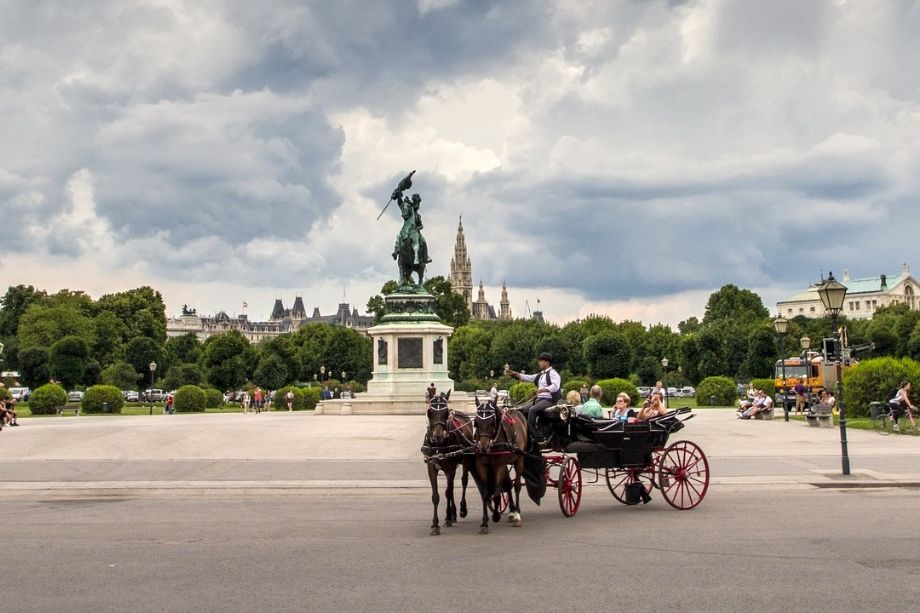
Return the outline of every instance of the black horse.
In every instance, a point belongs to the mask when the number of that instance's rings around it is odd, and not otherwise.
[[[461,518],[467,515],[466,491],[469,477],[469,467],[460,451],[472,445],[473,430],[471,420],[468,415],[450,410],[448,404],[450,391],[436,395],[432,398],[427,409],[428,424],[422,451],[425,456],[432,493],[432,501],[434,509],[430,535],[440,535],[438,512],[440,497],[438,487],[438,472],[443,471],[446,477],[445,497],[447,502],[445,518],[445,527],[451,527],[457,520],[457,507],[454,500],[454,483],[457,467],[462,465],[462,475],[461,480],[462,490],[459,513]],[[437,457],[446,455],[451,457]]]
[[[509,519],[515,527],[521,526],[520,501],[521,477],[524,473],[524,452],[527,448],[528,442],[526,419],[522,413],[515,409],[500,409],[490,400],[480,404],[477,398],[477,408],[474,420],[474,434],[476,445],[476,455],[474,477],[482,499],[483,511],[480,534],[488,534],[488,509],[491,505],[493,523],[499,523],[501,515],[501,500],[503,492],[509,494]],[[515,479],[511,480],[509,466],[515,468]]]

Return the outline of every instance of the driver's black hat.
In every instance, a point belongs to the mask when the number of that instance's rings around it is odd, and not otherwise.
[[[543,352],[538,356],[538,360],[545,360],[551,364],[553,363],[553,355],[547,352]]]

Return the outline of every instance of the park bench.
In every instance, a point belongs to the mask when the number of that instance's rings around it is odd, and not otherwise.
[[[80,412],[80,404],[76,404],[72,405],[58,406],[54,407],[56,415],[61,416],[65,412],[73,412],[75,416],[79,416]]]
[[[832,427],[833,425],[832,407],[824,404],[817,404],[809,408],[805,415],[809,425],[815,427]]]

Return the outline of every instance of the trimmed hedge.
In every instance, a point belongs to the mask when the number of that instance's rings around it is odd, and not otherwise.
[[[206,399],[205,408],[220,408],[223,404],[223,394],[219,390],[212,388],[205,389]]]
[[[697,406],[735,406],[737,398],[737,388],[735,383],[732,379],[722,376],[715,376],[706,378],[698,384],[696,394]],[[715,403],[710,402],[710,397],[714,397]]]
[[[48,383],[37,388],[32,394],[29,401],[29,407],[32,415],[49,415],[55,413],[55,407],[64,407],[67,403],[67,394],[64,388],[56,384]]]
[[[751,384],[754,389],[760,389],[764,391],[767,395],[772,397],[775,391],[775,379],[770,379],[756,378],[751,380]]]
[[[606,407],[610,407],[614,405],[616,397],[619,393],[624,392],[630,396],[631,401],[630,406],[634,405],[640,397],[638,390],[630,381],[620,378],[601,379],[595,383],[603,389],[603,394],[601,400],[601,404]]]
[[[518,404],[534,396],[536,388],[533,383],[527,382],[519,382],[510,386],[509,393],[511,404]]]
[[[564,399],[567,396],[568,392],[574,390],[579,392],[583,384],[586,388],[590,389],[591,386],[587,380],[581,379],[572,379],[563,385],[562,395]]]
[[[304,391],[312,388],[301,388],[290,386],[280,388],[276,392],[273,406],[276,410],[287,411],[287,403],[286,394],[290,391],[294,394],[292,405],[293,410],[304,410]]]
[[[174,399],[174,407],[176,412],[203,412],[207,403],[207,394],[205,390],[195,385],[187,385],[179,388],[176,393]]]
[[[846,371],[843,378],[844,392],[844,404],[847,416],[869,416],[869,402],[878,401],[885,402],[891,390],[899,386],[900,382],[905,379],[910,381],[913,389],[911,399],[913,403],[917,403],[917,390],[920,383],[920,362],[909,358],[898,359],[889,357],[883,357],[863,361]]]
[[[302,396],[302,410],[314,410],[317,404],[319,403],[321,390],[317,387],[301,388]]]
[[[124,398],[121,389],[115,386],[107,385],[97,385],[91,387],[87,390],[81,403],[81,411],[88,414],[99,414],[104,412],[120,414],[124,403]]]

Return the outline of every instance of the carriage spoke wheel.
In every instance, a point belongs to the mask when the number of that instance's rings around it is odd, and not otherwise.
[[[688,510],[697,506],[705,496],[709,483],[709,471],[708,460],[700,447],[689,441],[679,441],[664,449],[659,459],[658,484],[665,499],[671,506],[679,510]]]
[[[572,457],[567,457],[561,465],[557,488],[560,507],[563,513],[567,518],[575,515],[579,507],[582,493],[582,479],[581,468],[576,458]]]
[[[655,471],[653,467],[647,467],[645,468],[632,468],[606,469],[605,477],[608,488],[615,499],[623,504],[628,504],[626,496],[627,486],[638,481],[642,482],[645,488],[646,492],[650,493],[655,484],[654,479]]]
[[[499,513],[504,514],[510,505],[511,498],[517,477],[515,468],[512,465],[509,469],[509,475],[512,485],[512,492],[501,492],[499,506]]]

